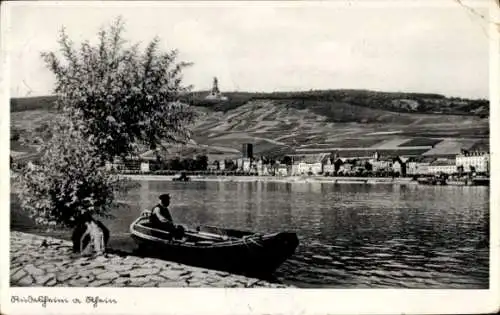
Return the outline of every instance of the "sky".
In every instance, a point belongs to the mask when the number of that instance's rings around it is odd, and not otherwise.
[[[132,42],[148,43],[157,34],[164,50],[179,49],[179,60],[193,62],[193,66],[185,71],[185,84],[193,85],[195,90],[205,90],[211,87],[213,77],[217,76],[221,91],[292,91],[316,89],[364,89],[394,92],[411,92],[434,93],[467,98],[488,98],[489,72],[488,24],[454,1],[437,2],[447,5],[437,5],[435,0],[433,5],[362,5],[349,2],[328,2],[288,3],[258,2],[254,3],[230,2],[179,3],[173,2],[160,4],[142,3],[83,4],[79,3],[51,5],[33,2],[10,5],[8,48],[10,59],[10,91],[12,97],[51,95],[55,80],[40,58],[40,51],[58,51],[57,40],[61,26],[65,27],[70,38],[77,43],[87,39],[95,42],[99,29],[108,25],[119,15],[124,19],[126,30],[125,37]],[[486,15],[487,10],[475,9]]]

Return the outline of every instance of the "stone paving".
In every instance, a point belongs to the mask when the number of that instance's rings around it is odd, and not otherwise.
[[[107,254],[95,257],[85,257],[72,253],[71,242],[53,238],[18,232],[10,232],[10,286],[95,287],[208,287],[231,288],[255,288],[259,287],[276,288],[284,288],[288,286],[266,282],[261,280],[228,273],[189,266],[157,259],[132,256],[121,256],[113,254]]]

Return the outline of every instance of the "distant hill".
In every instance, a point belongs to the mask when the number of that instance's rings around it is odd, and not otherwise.
[[[15,98],[10,98],[10,112],[17,112],[34,110],[41,109],[47,110],[56,108],[55,107],[56,96],[39,96],[37,97]]]
[[[444,140],[457,140],[454,151],[464,141],[468,144],[489,137],[489,102],[485,100],[468,100],[433,94],[405,93],[392,93],[357,90],[333,90],[327,91],[260,93],[223,92],[230,100],[223,102],[208,101],[204,99],[208,92],[195,92],[184,96],[181,100],[194,106],[200,114],[200,119],[193,127],[193,144],[184,150],[175,150],[175,154],[190,156],[204,151],[214,155],[223,150],[230,156],[241,150],[242,143],[253,143],[256,154],[282,155],[292,152],[298,148],[321,149],[327,152],[339,148],[378,148],[386,150],[410,150],[418,146],[433,146]],[[21,137],[33,146],[33,138],[50,136],[50,122],[57,117],[53,96],[21,98],[11,99],[11,147],[18,148],[25,146],[18,143]]]
[[[315,108],[318,113],[328,115],[331,106],[342,104],[399,112],[410,113],[469,115],[485,117],[489,116],[489,101],[484,99],[466,99],[454,97],[449,98],[438,94],[383,92],[364,90],[312,90],[314,91],[295,92],[254,93],[242,92],[225,92],[224,94],[230,100],[215,104],[205,98],[209,91],[195,92],[183,98],[185,101],[196,106],[207,106],[219,111],[226,111],[237,108],[250,101],[262,99],[272,100],[293,101],[293,106],[302,107],[312,103],[316,104]]]
[[[438,94],[383,92],[364,90],[312,90],[314,91],[293,92],[254,93],[246,92],[227,92],[223,94],[229,98],[223,102],[216,102],[206,99],[207,91],[197,91],[183,96],[182,100],[194,106],[208,107],[216,111],[226,111],[235,109],[253,100],[266,100],[283,101],[298,109],[311,108],[316,112],[332,119],[343,119],[329,116],[332,111],[331,107],[347,106],[344,111],[360,112],[356,107],[350,108],[350,106],[365,107],[390,111],[408,113],[467,115],[479,116],[484,118],[489,116],[489,101],[484,99],[468,99],[453,97],[447,97]],[[11,112],[30,110],[54,108],[55,96],[40,96],[25,98],[11,98]],[[354,119],[363,120],[363,118],[354,114],[349,117],[344,117],[348,120]]]

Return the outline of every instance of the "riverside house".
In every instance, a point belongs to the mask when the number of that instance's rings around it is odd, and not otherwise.
[[[346,175],[353,174],[354,172],[354,165],[347,161],[345,161],[340,167],[338,173],[340,175]]]
[[[223,159],[219,161],[218,165],[218,169],[222,171],[225,170],[225,159],[224,161]]]
[[[435,158],[431,157],[421,157],[417,158],[413,158],[407,161],[407,175],[418,175],[429,174],[430,170],[429,169],[430,164],[436,160]]]
[[[277,165],[274,170],[275,176],[288,176],[290,172],[289,171],[289,167],[285,164],[281,164],[281,163]]]
[[[331,175],[335,174],[335,165],[334,160],[332,157],[328,156],[324,158],[323,165],[323,174],[326,175]]]
[[[407,161],[406,170],[407,175],[415,175],[419,174],[418,172],[418,168],[419,162],[416,160],[418,159],[411,159]]]
[[[375,172],[382,172],[391,170],[393,166],[393,159],[391,158],[387,158],[382,158],[372,159],[368,162],[372,165],[372,171]]]
[[[455,160],[453,159],[440,158],[431,163],[428,167],[428,174],[452,174],[457,173],[457,169]]]
[[[323,173],[323,162],[326,161],[325,157],[329,157],[329,154],[325,153],[319,154],[313,154],[294,156],[294,161],[292,167],[292,175],[318,175]]]
[[[475,151],[471,152],[462,150],[462,152],[456,156],[456,168],[462,167],[463,172],[470,172],[472,171],[489,173],[490,155],[488,152],[480,151]]]
[[[207,171],[215,171],[219,170],[219,165],[218,161],[213,161],[213,162],[208,164],[207,167]]]
[[[250,172],[251,170],[251,159],[249,158],[238,158],[237,161],[237,165],[238,169],[244,172]]]
[[[406,176],[407,172],[407,161],[410,159],[403,157],[396,157],[393,162],[392,164],[392,168],[393,172],[398,174],[401,176]]]
[[[265,164],[264,163],[262,159],[258,159],[260,160],[257,160],[256,165],[257,174],[260,176],[266,176],[270,175],[270,171],[271,165]]]

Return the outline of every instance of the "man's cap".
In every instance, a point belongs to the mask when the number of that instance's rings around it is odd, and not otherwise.
[[[160,201],[161,200],[170,199],[170,195],[168,194],[163,194],[159,196]]]

